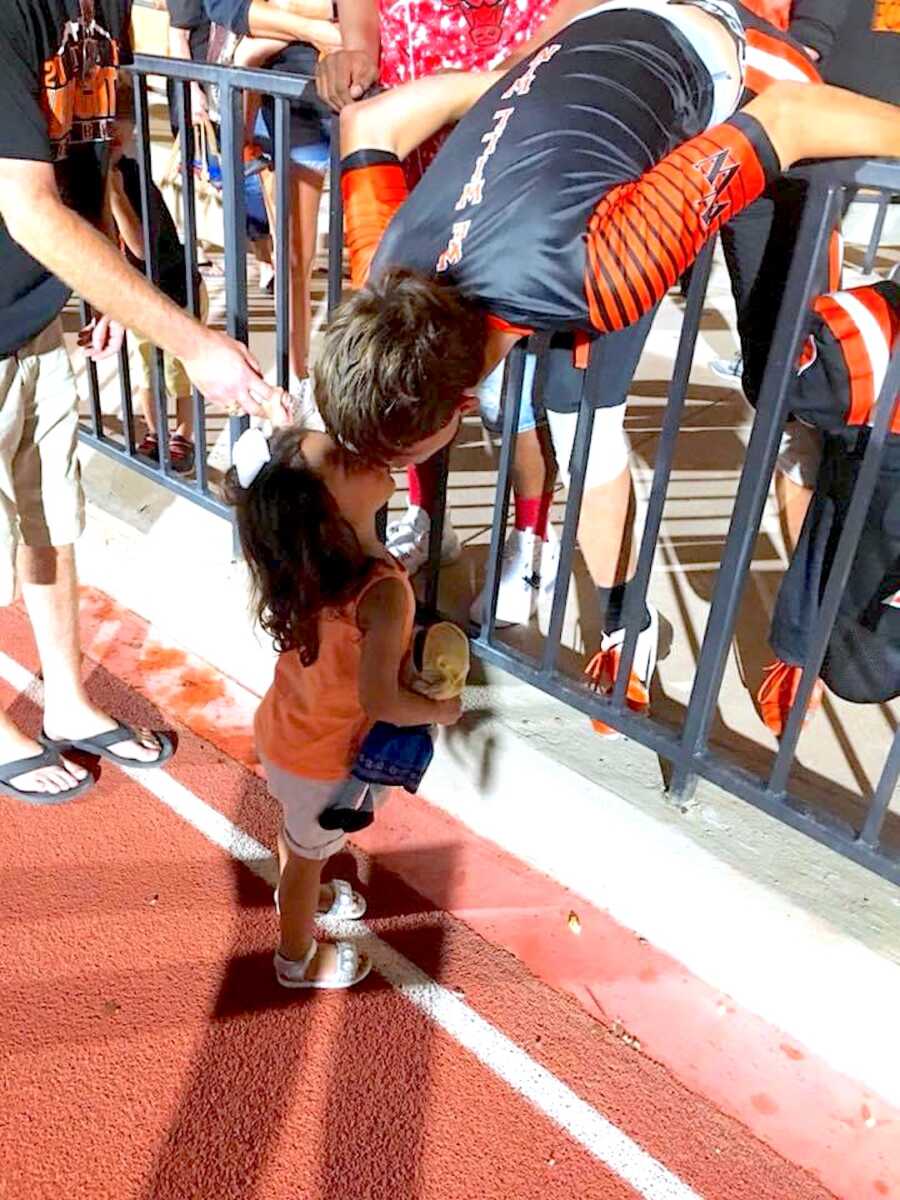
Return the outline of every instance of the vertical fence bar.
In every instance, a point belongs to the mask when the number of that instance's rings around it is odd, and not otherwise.
[[[522,399],[526,353],[524,346],[519,342],[513,347],[506,361],[501,392],[501,407],[503,414],[502,437],[486,576],[482,604],[480,641],[490,646],[494,644],[497,599],[499,592],[502,560],[512,479],[512,466]]]
[[[188,309],[198,320],[202,319],[200,291],[197,285],[199,270],[197,249],[196,199],[192,163],[196,152],[191,98],[191,84],[186,81],[178,81],[175,86],[176,118],[180,145],[185,278]],[[191,397],[194,430],[196,487],[203,492],[208,492],[207,449],[204,402],[198,390],[191,384]]]
[[[291,177],[290,144],[290,101],[279,97],[275,102],[275,200],[276,228],[273,232],[275,244],[276,375],[278,386],[288,388],[290,376],[290,334],[291,322],[290,299]]]
[[[340,119],[336,114],[331,123],[330,171],[329,184],[329,228],[327,314],[329,318],[341,301],[343,286],[343,213],[341,183]]]
[[[877,254],[882,238],[891,198],[889,193],[883,191],[879,196],[875,218],[872,232],[863,262],[863,270],[867,275],[873,271]]]
[[[541,671],[548,678],[554,673],[558,659],[562,630],[568,598],[572,566],[581,511],[586,473],[590,455],[595,413],[594,400],[602,385],[608,348],[602,337],[591,344],[589,362],[582,381],[582,392],[569,471],[569,486],[560,545],[558,574],[555,583],[549,624],[542,657]]]
[[[657,449],[653,476],[636,570],[629,590],[623,615],[626,633],[611,699],[611,708],[622,709],[641,628],[641,608],[645,605],[655,551],[658,539],[691,370],[715,248],[714,238],[703,250],[694,263],[682,328]]]
[[[857,549],[868,509],[877,483],[881,459],[900,384],[900,349],[893,356],[875,413],[874,423],[855,485],[810,641],[807,657],[787,724],[783,734],[768,783],[768,790],[777,796],[784,792],[796,748],[802,729],[804,715],[823,661],[842,597]]]
[[[449,445],[438,452],[434,466],[437,476],[437,483],[434,508],[431,519],[428,562],[426,564],[426,581],[423,614],[426,620],[433,620],[437,616],[443,534],[446,517],[446,510],[450,455],[450,448]]]
[[[222,138],[222,171],[224,214],[226,294],[226,328],[230,336],[247,345],[249,337],[246,248],[246,219],[243,164],[243,110],[241,89],[233,87],[227,77],[221,86],[220,103]],[[229,419],[230,460],[235,441],[249,424],[247,416],[233,415]]]
[[[135,118],[141,198],[141,213],[145,270],[148,279],[157,286],[159,281],[157,253],[158,230],[150,195],[152,183],[151,138],[146,76],[139,74],[136,78],[135,99]],[[155,346],[151,358],[151,381],[152,401],[156,415],[160,467],[164,476],[169,476],[171,472],[168,438],[168,419],[163,350]]]
[[[755,542],[768,493],[787,411],[789,382],[808,319],[808,310],[825,262],[831,232],[839,213],[839,190],[835,183],[816,183],[810,186],[763,384],[720,565],[681,740],[684,754],[674,768],[670,788],[673,793],[687,798],[690,788],[688,762],[704,751],[726,664],[743,587],[749,571]]]
[[[91,419],[94,436],[100,439],[105,439],[99,389],[98,375],[96,363],[88,357],[86,363],[91,411]],[[93,320],[93,311],[86,301],[80,298],[79,303],[80,321],[83,329]]]
[[[863,828],[859,836],[859,841],[869,848],[877,848],[887,811],[895,790],[900,772],[900,728],[894,737],[891,749],[871,803]]]
[[[134,419],[131,386],[131,378],[129,356],[129,336],[126,331],[118,358],[118,371],[122,411],[123,433],[126,454],[130,457],[135,456]]]

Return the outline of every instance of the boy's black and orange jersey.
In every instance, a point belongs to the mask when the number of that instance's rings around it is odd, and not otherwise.
[[[399,166],[382,155],[377,164],[360,157],[346,163],[343,183],[354,277],[360,282],[370,258],[375,271],[402,264],[445,279],[482,303],[488,313],[516,328],[604,333],[624,328],[652,309],[721,224],[756,198],[780,168],[759,123],[741,113],[709,129],[717,86],[688,38],[659,12],[664,0],[644,0],[643,6],[610,5],[578,18],[486,93],[459,124],[430,168],[391,221],[378,246],[379,226],[405,194]],[[789,40],[748,14],[750,54],[758,88],[775,78],[816,78],[815,69]],[[724,10],[728,7],[715,0],[708,7]]]

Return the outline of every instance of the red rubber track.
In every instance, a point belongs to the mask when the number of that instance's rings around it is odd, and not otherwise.
[[[270,964],[277,926],[269,887],[129,778],[107,764],[99,784],[82,802],[37,809],[0,798],[3,835],[0,976],[0,1195],[6,1200],[276,1200],[529,1200],[547,1197],[631,1200],[638,1194],[375,975],[353,993],[298,995],[276,987]],[[585,1012],[575,1001],[532,977],[519,962],[416,893],[376,860],[356,851],[334,860],[333,873],[359,881],[370,898],[370,924],[377,934],[475,1010],[708,1200],[821,1200],[831,1194]],[[167,769],[182,784],[265,844],[272,844],[277,817],[257,776],[158,710],[100,667],[92,668],[89,686],[97,701],[121,718],[178,729],[179,753]],[[0,644],[29,669],[36,667],[23,620],[14,610],[0,620]],[[3,684],[0,699],[21,724],[36,730],[40,715],[32,703]]]

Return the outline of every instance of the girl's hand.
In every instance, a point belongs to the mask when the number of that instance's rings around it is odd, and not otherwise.
[[[434,703],[434,720],[436,724],[444,726],[453,726],[459,721],[462,714],[462,705],[459,696],[455,698]]]

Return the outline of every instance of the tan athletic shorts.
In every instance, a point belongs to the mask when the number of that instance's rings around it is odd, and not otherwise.
[[[130,367],[133,387],[150,391],[152,387],[152,363],[156,350],[155,344],[133,332],[129,331],[128,340],[130,351]],[[168,397],[176,399],[189,399],[191,395],[191,384],[181,361],[169,353],[163,353],[165,390]],[[209,310],[209,298],[205,283],[201,281],[199,295],[200,319],[205,323]]]
[[[57,319],[16,353],[0,360],[0,604],[11,604],[15,593],[15,554],[19,541],[34,547],[63,546],[75,543],[84,526],[84,504],[77,457],[78,394],[72,368],[63,342],[61,321]]]

